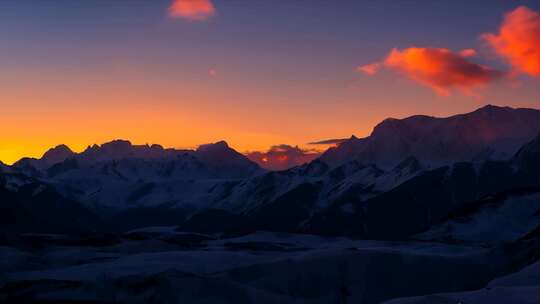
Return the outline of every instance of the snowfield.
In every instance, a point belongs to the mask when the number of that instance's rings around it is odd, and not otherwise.
[[[52,235],[20,236],[11,240],[11,246],[1,247],[0,300],[59,300],[68,301],[85,300],[100,301],[174,303],[331,303],[345,299],[349,303],[377,303],[395,298],[437,293],[479,289],[515,265],[515,254],[502,255],[494,248],[421,242],[394,242],[370,241],[281,233],[261,232],[239,237],[224,239],[176,231],[173,227],[152,227],[128,232],[110,244],[95,246],[72,246],[73,239],[56,235],[57,245],[39,248],[40,237],[51,241]]]

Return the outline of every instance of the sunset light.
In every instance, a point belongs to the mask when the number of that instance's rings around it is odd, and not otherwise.
[[[540,0],[376,0],[0,0],[0,303],[278,304],[540,304]]]

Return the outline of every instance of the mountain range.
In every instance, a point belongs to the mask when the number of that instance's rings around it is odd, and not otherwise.
[[[388,118],[376,126],[370,136],[363,138],[352,137],[335,148],[331,148],[322,155],[321,159],[329,164],[336,165],[352,159],[357,159],[364,163],[372,163],[382,168],[392,168],[408,156],[414,157],[429,167],[436,167],[454,162],[493,159],[504,159],[512,157],[522,145],[540,133],[540,111],[535,109],[500,107],[488,105],[470,113],[441,118],[419,115],[412,116],[404,119],[398,119]]]
[[[390,118],[377,125],[369,137],[346,139],[308,163],[278,171],[266,171],[222,141],[190,150],[167,149],[157,145],[134,145],[122,139],[90,147],[77,154],[63,144],[49,150],[40,159],[24,158],[10,166],[0,163],[0,303],[38,303],[58,301],[184,303],[280,303],[397,303],[527,303],[539,297],[540,241],[540,110],[487,106],[473,112],[446,118],[415,116],[399,120]]]
[[[47,218],[54,208],[47,208],[48,213],[33,212],[31,204],[20,202],[36,200],[43,189],[47,189],[47,200],[39,205],[49,204],[58,208],[69,202],[80,216],[101,223],[95,226],[83,221],[77,229],[97,230],[101,229],[122,230],[153,225],[175,224],[189,230],[217,233],[264,230],[341,235],[370,238],[403,238],[422,232],[446,218],[453,212],[489,195],[523,187],[533,187],[539,180],[540,170],[532,170],[539,166],[540,148],[537,136],[540,132],[540,110],[516,109],[489,105],[470,113],[443,118],[416,116],[403,119],[387,119],[376,126],[370,136],[363,138],[352,137],[329,149],[313,162],[280,171],[267,171],[231,148],[224,141],[203,145],[195,150],[166,149],[159,145],[134,145],[122,139],[91,146],[77,154],[64,145],[52,148],[39,159],[24,158],[10,166],[3,165],[1,169],[4,191],[3,207],[22,216],[27,213],[33,227],[41,221],[52,222]]]

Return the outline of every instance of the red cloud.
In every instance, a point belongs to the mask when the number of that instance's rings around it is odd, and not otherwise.
[[[391,70],[396,71],[414,81],[432,88],[437,94],[446,96],[450,94],[450,89],[455,88],[460,89],[462,92],[470,94],[474,87],[483,86],[503,77],[505,73],[468,61],[467,58],[476,55],[476,51],[469,49],[463,50],[459,53],[455,53],[445,48],[424,48],[412,47],[403,50],[393,49],[387,57],[382,62],[359,67],[358,69],[363,72],[370,75],[375,74],[380,67],[384,67]]]
[[[215,8],[213,4],[210,0],[174,0],[169,9],[169,15],[172,17],[179,17],[195,21],[200,21],[205,20],[211,17],[215,14]]]
[[[320,156],[319,152],[300,149],[298,146],[294,147],[287,145],[272,146],[267,152],[250,152],[246,154],[247,157],[258,164],[262,167],[269,170],[283,170],[309,162]]]
[[[540,14],[524,6],[521,6],[516,9],[506,14],[497,34],[486,33],[482,35],[482,38],[489,43],[500,56],[504,58],[511,64],[515,71],[521,72],[536,77],[540,77]]]

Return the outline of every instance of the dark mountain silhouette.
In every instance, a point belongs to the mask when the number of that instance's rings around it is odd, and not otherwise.
[[[45,233],[76,233],[104,231],[106,228],[100,218],[93,212],[78,202],[62,195],[54,188],[35,179],[19,174],[5,173],[0,175],[0,231],[36,232]]]
[[[15,163],[12,167],[22,170],[31,175],[36,174],[41,170],[45,170],[51,166],[55,164],[63,161],[76,155],[68,146],[62,144],[50,149],[46,151],[42,157],[38,159],[34,158],[23,158]]]
[[[0,160],[0,173],[9,171],[10,169],[10,167],[2,162]]]
[[[70,148],[65,145],[62,144],[55,147],[49,150],[45,153],[41,159],[44,162],[50,165],[61,162],[71,157],[75,156],[75,154]]]

